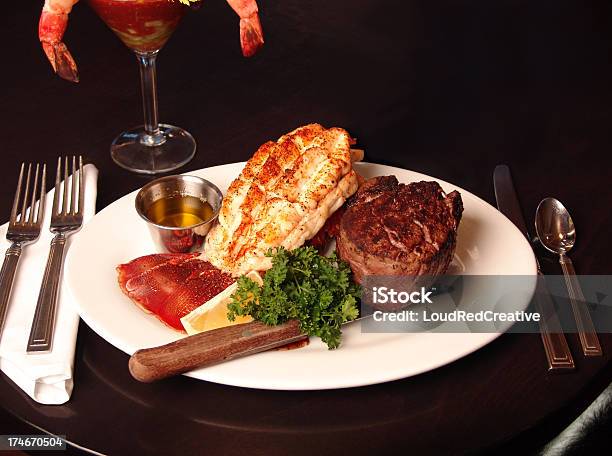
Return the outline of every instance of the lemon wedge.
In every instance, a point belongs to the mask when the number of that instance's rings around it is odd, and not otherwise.
[[[227,317],[228,305],[231,301],[231,295],[237,290],[237,283],[234,283],[211,299],[180,319],[181,322],[188,335],[191,335],[210,330],[227,326],[251,322],[254,319],[250,316],[237,316],[234,321],[230,321]],[[263,283],[261,276],[255,271],[251,271],[246,276],[261,286]]]

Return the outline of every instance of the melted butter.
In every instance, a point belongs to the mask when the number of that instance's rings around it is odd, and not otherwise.
[[[150,206],[146,214],[148,219],[158,225],[173,227],[187,227],[199,224],[208,220],[213,216],[213,209],[209,203],[192,196],[182,196],[179,195],[157,200]]]

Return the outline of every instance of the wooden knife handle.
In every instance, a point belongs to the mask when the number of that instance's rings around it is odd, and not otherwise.
[[[299,330],[299,321],[291,320],[283,324],[271,326],[256,321],[248,323],[221,328],[186,337],[162,346],[139,350],[132,355],[129,361],[129,369],[132,376],[142,382],[151,382],[187,372],[199,368],[278,347],[309,338]]]

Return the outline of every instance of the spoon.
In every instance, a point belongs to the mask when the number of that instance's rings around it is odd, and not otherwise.
[[[541,201],[536,210],[535,228],[540,241],[547,250],[559,255],[559,262],[563,271],[578,332],[584,356],[602,356],[602,350],[590,316],[582,290],[576,277],[576,273],[571,260],[566,254],[574,247],[576,236],[574,224],[569,213],[560,201],[554,198],[546,198]]]

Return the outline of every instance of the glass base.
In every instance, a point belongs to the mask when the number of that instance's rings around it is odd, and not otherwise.
[[[130,171],[143,174],[155,174],[167,172],[177,169],[190,161],[195,154],[196,143],[191,134],[181,128],[165,124],[159,124],[160,136],[148,135],[142,126],[121,133],[113,142],[111,146],[111,156],[115,163]]]

